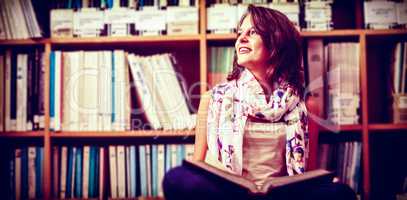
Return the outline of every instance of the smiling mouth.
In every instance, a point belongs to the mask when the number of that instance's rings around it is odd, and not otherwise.
[[[252,50],[250,48],[246,47],[240,47],[239,50],[239,54],[245,54],[250,52]]]

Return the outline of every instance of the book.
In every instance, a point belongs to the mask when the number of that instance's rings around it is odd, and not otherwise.
[[[197,170],[202,172],[213,176],[220,179],[226,183],[230,183],[230,184],[242,189],[247,190],[249,194],[256,196],[262,196],[270,194],[272,192],[289,187],[296,187],[300,186],[304,184],[313,184],[332,181],[334,174],[332,171],[328,171],[323,169],[319,169],[311,171],[306,172],[303,174],[291,176],[275,177],[271,177],[266,180],[264,185],[260,187],[253,182],[243,177],[229,173],[200,161],[187,160],[183,160],[183,166],[187,167],[193,170]]]

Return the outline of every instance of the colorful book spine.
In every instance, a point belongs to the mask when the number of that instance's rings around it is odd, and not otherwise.
[[[139,148],[139,157],[140,175],[140,182],[141,196],[147,196],[147,179],[146,158],[146,145],[140,145]]]
[[[81,147],[77,147],[76,156],[76,166],[75,185],[75,198],[81,198],[82,196],[82,165],[83,161],[82,158],[82,154],[83,148]]]

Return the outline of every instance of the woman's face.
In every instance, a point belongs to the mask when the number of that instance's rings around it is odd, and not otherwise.
[[[268,63],[269,52],[264,45],[261,37],[255,30],[252,23],[251,16],[247,15],[239,28],[238,33],[238,37],[235,44],[235,48],[237,55],[237,62],[239,65],[249,69],[254,70],[261,68],[266,69]]]

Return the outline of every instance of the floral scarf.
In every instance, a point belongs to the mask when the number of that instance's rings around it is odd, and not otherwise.
[[[209,105],[207,124],[207,137],[209,153],[220,161],[224,167],[234,174],[241,175],[243,161],[242,154],[243,136],[246,122],[248,117],[266,120],[273,122],[284,122],[287,124],[286,129],[286,159],[287,173],[291,175],[305,172],[305,160],[308,155],[308,142],[306,112],[306,108],[304,103],[291,87],[287,84],[281,84],[274,90],[269,102],[267,102],[266,97],[262,88],[252,73],[248,70],[244,68],[238,80],[234,80],[218,85],[212,89],[212,95]]]

